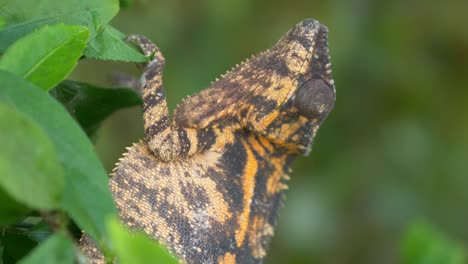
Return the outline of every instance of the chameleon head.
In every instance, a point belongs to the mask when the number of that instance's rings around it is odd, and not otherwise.
[[[328,45],[328,28],[317,21],[313,19],[307,19],[298,24],[284,35],[273,48],[269,51],[278,57],[283,59],[286,69],[282,69],[290,77],[296,80],[299,86],[311,78],[320,79],[329,87],[334,95],[335,89],[331,73],[331,66]],[[293,86],[292,92],[295,90]]]
[[[249,124],[251,129],[276,142],[291,149],[303,154],[309,153],[313,139],[318,128],[321,123],[332,109],[335,101],[335,88],[331,73],[331,68],[327,37],[328,31],[326,27],[314,19],[308,19],[299,23],[281,38],[276,45],[262,55],[264,59],[260,61],[269,68],[270,74],[266,83],[270,83],[260,93],[263,97],[276,102],[275,107],[262,107],[250,112]]]
[[[277,46],[290,50],[289,56],[286,60],[287,67],[295,77],[296,83],[292,88],[286,99],[293,99],[301,113],[309,117],[313,117],[324,113],[326,114],[332,110],[334,104],[336,91],[331,73],[331,66],[328,45],[328,29],[317,21],[312,19],[308,19],[300,23],[286,34],[279,42]]]
[[[272,48],[257,55],[235,67],[224,75],[199,94],[188,98],[178,107],[175,116],[175,120],[179,125],[187,127],[202,128],[224,125],[229,122],[233,122],[252,132],[289,149],[293,152],[307,154],[310,150],[311,143],[320,124],[333,107],[335,99],[335,89],[332,78],[327,39],[327,28],[314,19],[308,19],[298,24],[282,37]]]

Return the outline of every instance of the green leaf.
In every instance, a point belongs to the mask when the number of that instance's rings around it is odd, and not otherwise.
[[[142,62],[147,61],[147,58],[136,49],[128,43],[124,41],[125,35],[116,29],[109,25],[106,25],[98,34],[92,43],[90,43],[88,47],[85,51],[85,56],[92,58],[107,60],[131,61],[136,62]]]
[[[461,264],[466,263],[467,259],[466,252],[462,245],[455,241],[450,239],[426,223],[421,222],[417,222],[410,227],[404,238],[402,245],[402,259],[404,264]]]
[[[118,0],[63,0],[59,1],[53,0],[4,0],[0,7],[0,17],[4,18],[6,22],[6,27],[0,33],[0,53],[6,50],[9,45],[21,37],[45,25],[50,25],[60,23],[82,25],[87,27],[90,32],[90,41],[92,42],[97,32],[102,26],[107,24],[117,13],[119,9],[119,4]]]
[[[58,208],[62,200],[64,185],[64,181],[63,172],[56,152],[53,144],[41,127],[25,115],[6,105],[0,104],[0,143],[2,147],[0,151],[0,186],[9,196],[22,203],[32,208],[47,210]]]
[[[116,215],[116,211],[111,194],[108,188],[108,177],[102,165],[97,158],[92,144],[76,122],[70,117],[63,106],[38,87],[13,74],[0,70],[0,82],[3,86],[0,90],[0,102],[7,104],[31,118],[44,130],[54,144],[64,170],[65,182],[65,192],[62,206],[67,211],[80,227],[88,233],[102,247],[109,245],[105,230],[105,218]]]
[[[137,232],[130,233],[127,229],[121,225],[117,219],[112,219],[107,225],[118,261],[121,264],[138,264],[155,263],[166,264],[179,263],[173,256],[168,253],[166,249],[143,233]]]
[[[140,105],[142,102],[140,95],[133,89],[121,88],[100,88],[89,84],[72,81],[64,81],[49,92],[64,105],[75,118],[86,132],[90,136],[96,131],[103,120],[104,120],[114,112],[122,108],[131,106]]]
[[[62,231],[57,233],[56,233],[45,241],[37,247],[28,255],[17,263],[22,264],[41,264],[45,263],[50,264],[64,264],[68,263],[73,264],[74,262],[74,252],[73,243],[71,239]]]
[[[66,77],[76,65],[85,47],[89,32],[87,28],[82,26],[58,24],[51,26],[45,26],[20,39],[8,48],[0,60],[0,69],[15,73],[30,81],[46,90],[50,89]]]
[[[86,26],[89,30],[88,48],[84,52],[86,56],[98,59],[141,62],[146,61],[146,57],[123,40],[124,34],[107,24],[116,14],[119,8],[119,0],[64,0],[60,1],[52,0],[6,0],[5,4],[0,6],[0,17],[4,18],[6,22],[6,26],[4,30],[0,32],[0,53],[2,52],[17,39],[40,27],[59,23],[72,24]]]

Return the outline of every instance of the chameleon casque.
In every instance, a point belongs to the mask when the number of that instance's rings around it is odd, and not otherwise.
[[[335,96],[327,39],[327,28],[314,19],[308,19],[298,24],[282,37],[272,48],[257,55],[235,67],[198,94],[187,98],[178,106],[171,122],[166,102],[162,79],[162,74],[165,60],[157,47],[143,36],[132,35],[128,39],[138,44],[144,53],[152,58],[145,67],[142,79],[143,115],[146,138],[130,147],[113,171],[110,186],[122,221],[134,230],[142,230],[164,245],[183,263],[262,263],[273,235],[288,176],[289,166],[298,156],[309,154],[313,140],[320,125],[334,106]],[[104,259],[89,237],[83,236],[81,247],[92,263],[105,263]]]

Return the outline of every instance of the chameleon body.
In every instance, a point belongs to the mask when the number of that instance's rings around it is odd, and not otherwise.
[[[133,229],[142,230],[163,244],[183,263],[261,263],[266,254],[277,220],[278,212],[287,184],[289,166],[297,156],[308,154],[319,126],[333,107],[335,99],[335,90],[331,72],[326,27],[311,18],[298,24],[282,37],[276,45],[235,67],[198,94],[187,98],[177,107],[173,121],[170,120],[163,87],[162,73],[165,60],[157,47],[143,36],[131,36],[130,40],[138,44],[146,55],[153,57],[144,70],[142,87],[145,139],[129,148],[112,173],[110,185],[122,221]],[[104,262],[103,258],[88,237],[84,237],[81,247],[94,263]]]

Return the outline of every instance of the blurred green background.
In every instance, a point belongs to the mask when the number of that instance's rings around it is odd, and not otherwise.
[[[319,132],[311,156],[301,157],[295,165],[285,205],[280,214],[278,229],[265,263],[398,263],[402,235],[414,220],[424,220],[454,239],[468,243],[468,86],[468,0],[386,1],[357,0],[307,1],[190,0],[165,1],[133,0],[129,7],[121,11],[112,24],[125,33],[140,33],[148,36],[160,47],[167,60],[164,79],[171,110],[184,97],[201,90],[217,77],[245,58],[270,47],[290,28],[305,18],[312,17],[328,26],[333,71],[337,92],[336,107]],[[124,149],[143,136],[141,108],[122,110],[104,123],[96,138],[97,151],[109,172]],[[116,70],[139,74],[134,64],[83,60],[70,78],[109,86],[108,75]]]

